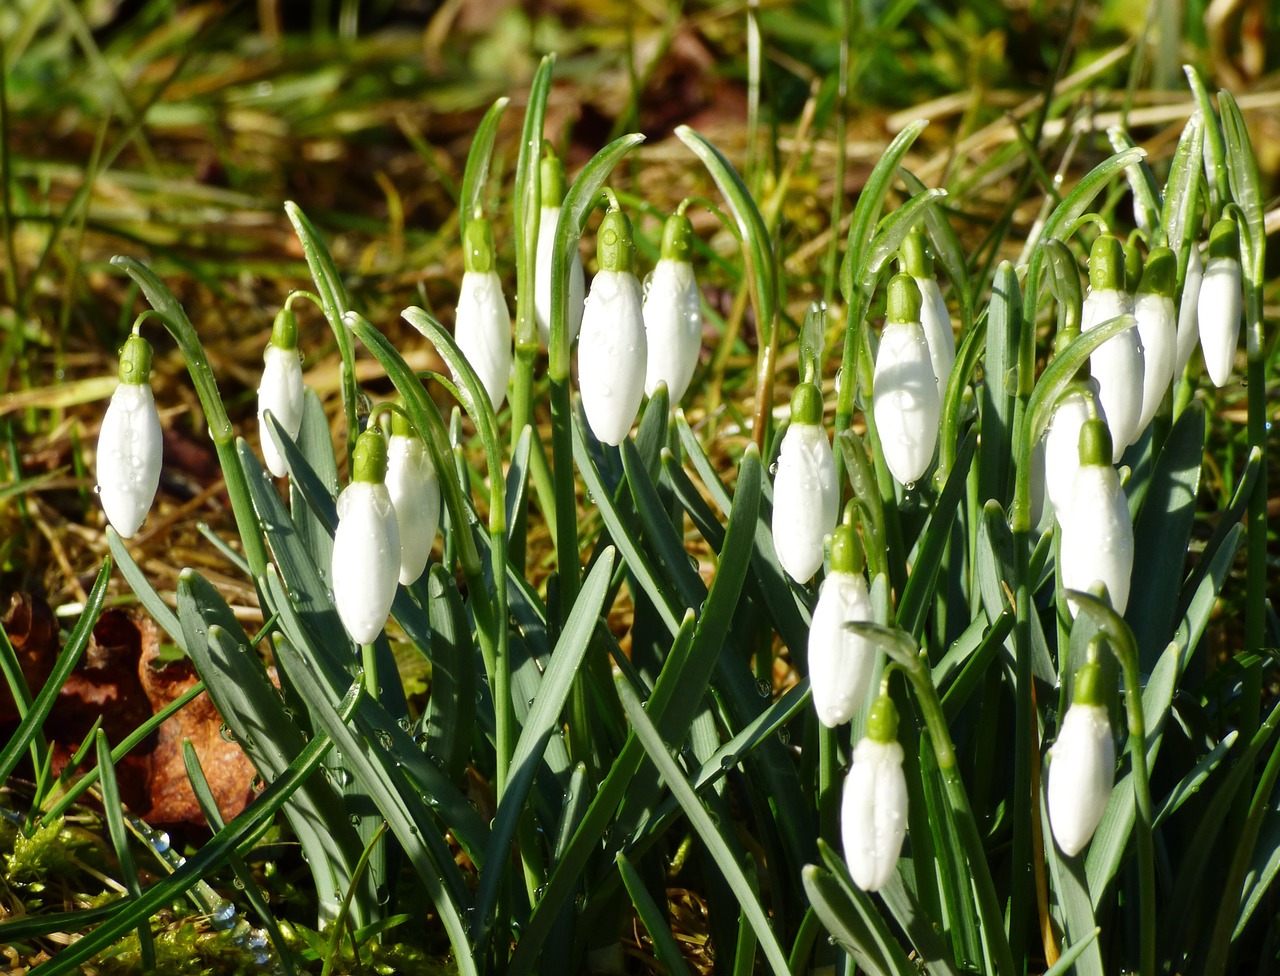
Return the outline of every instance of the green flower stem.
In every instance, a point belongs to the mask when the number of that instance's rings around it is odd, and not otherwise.
[[[373,643],[361,644],[361,652],[364,682],[366,693],[372,700],[378,700],[378,673],[376,648]]]
[[[810,719],[817,724],[819,754],[818,773],[818,801],[820,836],[834,845],[839,841],[839,818],[840,802],[836,729],[828,728],[818,721],[815,710],[810,708]]]
[[[235,519],[251,574],[256,578],[264,574],[268,559],[265,543],[257,521],[243,470],[236,455],[235,434],[218,391],[213,372],[198,336],[181,305],[156,275],[138,261],[125,256],[114,256],[111,263],[123,269],[139,286],[179,346],[201,403],[223,474]]]

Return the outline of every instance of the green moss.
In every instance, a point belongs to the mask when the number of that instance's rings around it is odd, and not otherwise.
[[[64,826],[63,820],[59,818],[37,828],[29,838],[15,831],[11,853],[5,855],[6,879],[13,884],[24,884],[48,881],[51,876],[63,876],[80,871],[74,852],[86,842]]]

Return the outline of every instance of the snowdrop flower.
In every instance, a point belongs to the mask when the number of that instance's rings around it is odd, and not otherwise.
[[[401,561],[401,545],[397,518],[385,480],[388,460],[387,446],[379,429],[374,426],[361,434],[352,455],[353,480],[339,496],[337,504],[338,523],[334,537],[331,578],[339,617],[352,640],[360,644],[372,643],[384,626],[395,596]]]
[[[536,322],[543,345],[549,347],[552,300],[552,267],[555,237],[565,189],[565,176],[562,163],[553,154],[542,158],[539,184],[541,200],[536,250],[534,304]],[[584,292],[584,273],[580,256],[576,250],[568,269],[567,310],[568,341],[571,346],[579,334],[583,313]]]
[[[1098,386],[1100,403],[1110,429],[1114,452],[1112,460],[1118,462],[1126,447],[1137,440],[1140,430],[1144,368],[1142,347],[1136,331],[1129,329],[1106,341],[1090,357],[1091,373]],[[1125,256],[1120,242],[1109,234],[1102,234],[1094,242],[1089,259],[1090,291],[1084,300],[1081,316],[1081,331],[1086,332],[1118,316],[1134,313],[1133,297],[1125,290]]]
[[[892,878],[905,837],[907,816],[907,788],[902,766],[904,752],[897,740],[898,715],[891,698],[882,692],[868,711],[867,734],[855,747],[853,761],[843,788],[841,818],[844,852],[853,881],[864,891],[877,892]]]
[[[263,456],[269,471],[276,477],[282,477],[288,473],[287,464],[265,424],[264,415],[269,410],[286,434],[296,440],[302,422],[304,398],[304,384],[297,344],[297,327],[295,313],[286,306],[277,313],[269,342],[264,354],[264,370],[258,390],[258,418]]]
[[[1176,356],[1177,330],[1175,304],[1177,259],[1168,247],[1156,247],[1150,253],[1138,287],[1134,313],[1137,320],[1137,329],[1143,350],[1144,370],[1142,408],[1138,428],[1142,432],[1154,417],[1170,385]]]
[[[1205,268],[1198,299],[1199,338],[1207,372],[1216,387],[1223,387],[1230,378],[1239,336],[1242,303],[1239,231],[1234,221],[1228,218],[1217,221],[1211,232],[1208,252],[1209,258]]]
[[[821,392],[814,383],[804,382],[797,387],[791,400],[791,421],[783,437],[774,479],[772,526],[774,545],[782,568],[798,583],[808,582],[822,565],[824,539],[834,526],[839,513],[839,496],[834,455],[822,423],[823,406]]]
[[[131,538],[141,526],[153,502],[158,486],[162,460],[162,432],[150,382],[152,348],[145,338],[135,333],[130,335],[121,350],[119,366],[119,384],[113,394],[100,429],[96,459],[97,489],[109,523],[123,539]]]
[[[1176,383],[1184,374],[1199,338],[1198,306],[1204,268],[1199,245],[1192,242],[1178,313],[1176,359],[1173,370],[1172,382]]]
[[[682,211],[668,217],[664,225],[660,257],[644,288],[643,314],[648,350],[645,380],[645,395],[652,396],[660,383],[666,383],[672,406],[679,404],[685,393],[697,363],[702,337],[701,296],[690,259],[694,227]]]
[[[624,440],[635,421],[644,393],[645,364],[648,353],[642,309],[641,286],[633,271],[634,251],[631,222],[613,203],[606,214],[597,235],[600,270],[595,275],[585,305],[578,351],[578,375],[582,403],[590,428],[600,442],[616,446]]]
[[[956,358],[955,338],[947,306],[935,277],[932,259],[925,248],[923,233],[915,229],[905,239],[901,249],[903,270],[912,277],[920,291],[921,299],[920,320],[928,346],[933,372],[937,382],[939,402],[944,400],[947,383]]]
[[[1065,524],[1073,491],[1075,478],[1080,466],[1079,442],[1081,428],[1087,420],[1101,414],[1097,407],[1096,386],[1088,380],[1072,383],[1057,401],[1044,440],[1044,481],[1050,507],[1060,522]]]
[[[482,383],[494,410],[499,409],[504,401],[512,363],[512,340],[510,318],[500,280],[494,268],[494,247],[491,226],[484,217],[476,216],[467,222],[464,232],[464,268],[455,320],[455,340]]]
[[[932,459],[936,443],[941,412],[941,403],[927,340],[920,321],[921,303],[920,290],[911,277],[899,273],[889,283],[888,310],[874,369],[873,413],[887,466],[895,479],[904,485],[911,486],[924,474]]]
[[[395,511],[399,534],[400,550],[399,582],[406,586],[417,580],[424,571],[438,530],[441,501],[441,492],[437,476],[425,444],[402,414],[398,412],[393,415],[387,453],[386,486]]]
[[[1130,588],[1134,548],[1133,529],[1126,498],[1110,460],[1112,448],[1106,422],[1091,418],[1082,425],[1079,444],[1080,464],[1066,508],[1066,517],[1059,520],[1070,529],[1063,533],[1060,546],[1061,581],[1064,588],[1085,591],[1099,581],[1105,585],[1113,607],[1119,615],[1125,612]],[[1078,612],[1078,606],[1069,599],[1068,605],[1072,617]]]
[[[842,524],[835,529],[831,549],[831,570],[823,582],[811,622],[808,643],[808,665],[813,704],[821,722],[830,729],[849,721],[864,704],[873,674],[877,650],[874,644],[845,627],[847,623],[873,621],[873,613],[866,580],[863,574],[863,551],[853,525]]]
[[[1073,700],[1065,715],[1056,741],[1049,754],[1047,793],[1047,805],[1052,833],[1060,849],[1069,857],[1078,854],[1090,840],[1106,808],[1113,787],[1115,768],[1115,745],[1104,696],[1101,689],[1102,671],[1098,663],[1090,662],[1082,667],[1076,676]]]

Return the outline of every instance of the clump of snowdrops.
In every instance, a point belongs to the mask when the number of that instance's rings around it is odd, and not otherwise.
[[[464,178],[460,219],[465,266],[452,332],[420,307],[403,314],[443,358],[449,374],[415,373],[375,324],[349,307],[341,274],[301,209],[286,205],[314,276],[317,303],[341,349],[345,437],[334,442],[318,397],[303,388],[297,357],[321,337],[300,334],[291,306],[276,318],[259,393],[259,452],[232,431],[195,331],[161,281],[133,258],[116,259],[151,303],[128,341],[98,451],[98,476],[116,564],[173,641],[187,653],[267,788],[172,875],[98,910],[99,927],[48,965],[62,973],[145,921],[281,813],[314,875],[318,925],[368,940],[408,920],[446,938],[461,973],[620,970],[620,934],[638,918],[663,966],[685,971],[665,892],[676,873],[706,898],[711,945],[726,971],[800,972],[848,954],[869,973],[1219,971],[1275,935],[1262,908],[1275,875],[1276,708],[1262,715],[1263,647],[1278,642],[1264,599],[1266,359],[1261,309],[1264,236],[1256,165],[1239,109],[1225,91],[1214,101],[1190,73],[1197,104],[1162,183],[1122,130],[1111,133],[1116,152],[1044,209],[1021,261],[974,280],[944,199],[901,167],[924,123],[908,126],[887,149],[854,204],[840,274],[842,310],[813,306],[794,337],[768,225],[733,165],[696,131],[676,130],[719,189],[721,202],[687,200],[663,225],[646,285],[633,217],[607,183],[642,137],[629,134],[603,148],[571,181],[542,138],[551,61],[533,82],[507,211],[493,212],[487,174],[503,99],[480,124]],[[144,328],[159,319],[179,343],[203,403],[240,531],[239,563],[256,585],[268,626],[249,636],[208,580],[184,571],[175,612],[151,588],[123,542],[139,528],[155,490],[160,450]],[[696,272],[706,250],[685,210],[706,206],[731,230],[759,325],[750,439],[726,473],[678,406],[694,391],[704,328]],[[1240,380],[1249,379],[1248,453],[1214,535],[1190,554],[1207,421],[1198,390]],[[1242,546],[1248,557],[1242,653],[1210,676],[1196,658],[1211,612]],[[411,712],[392,657],[392,641],[426,657],[433,675],[425,712]],[[364,412],[353,366],[359,346],[381,364],[398,395]],[[551,530],[554,572],[539,589],[529,584],[526,540],[536,519]],[[503,248],[516,259],[515,324],[494,257]],[[612,607],[633,608],[625,635],[604,626]],[[797,374],[777,370],[781,349],[798,340]],[[497,812],[483,816],[469,797],[479,781]],[[595,274],[584,283],[581,248],[594,237]],[[534,398],[536,373],[550,381],[547,403]],[[775,685],[775,658],[795,677]],[[774,384],[794,391],[775,411]],[[276,965],[297,965],[278,943]]]

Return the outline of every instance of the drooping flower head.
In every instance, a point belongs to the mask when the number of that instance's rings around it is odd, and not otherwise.
[[[334,596],[340,619],[352,640],[360,644],[372,643],[384,626],[395,596],[401,561],[401,547],[397,517],[385,481],[388,459],[387,445],[379,428],[371,427],[360,435],[352,456],[352,481],[340,495],[337,504],[338,524],[335,531],[331,572]]]
[[[1144,373],[1142,407],[1138,430],[1143,431],[1154,417],[1171,383],[1177,348],[1177,315],[1174,302],[1176,288],[1177,258],[1168,247],[1156,247],[1150,252],[1138,287],[1134,312],[1144,357]]]
[[[1078,854],[1090,840],[1106,808],[1114,784],[1115,764],[1115,746],[1103,689],[1103,672],[1099,664],[1091,661],[1080,668],[1076,676],[1072,702],[1065,715],[1056,741],[1049,754],[1047,793],[1047,804],[1051,828],[1059,848],[1070,857]]]
[[[264,353],[264,370],[258,391],[258,419],[263,455],[268,469],[275,477],[283,477],[288,471],[287,465],[265,424],[264,415],[269,410],[289,438],[297,438],[302,422],[305,389],[297,344],[297,325],[295,313],[286,306],[277,313],[268,345]]]
[[[784,570],[797,582],[804,583],[810,580],[823,563],[823,539],[833,529],[839,514],[839,493],[834,455],[822,423],[823,405],[821,392],[813,382],[803,382],[797,386],[791,401],[791,421],[783,437],[773,485],[772,535],[779,562]]]
[[[693,227],[688,217],[679,210],[667,218],[664,226],[659,260],[645,285],[643,311],[648,350],[644,392],[651,397],[660,383],[666,383],[672,406],[679,403],[683,397],[696,366],[702,340],[701,296],[691,262]]]
[[[599,268],[586,301],[578,350],[578,377],[582,403],[591,430],[602,443],[618,446],[631,430],[643,399],[648,348],[643,317],[641,286],[634,272],[634,245],[630,220],[612,204],[601,224],[597,235]]]
[[[1199,291],[1198,312],[1200,342],[1207,372],[1216,387],[1223,387],[1230,379],[1239,337],[1242,305],[1242,280],[1239,231],[1233,219],[1225,218],[1215,223],[1210,235],[1207,261]]]
[[[848,629],[845,624],[873,621],[873,611],[863,570],[864,554],[856,532],[851,524],[845,523],[836,527],[831,544],[830,572],[824,579],[813,614],[808,638],[808,662],[812,700],[820,721],[830,729],[849,721],[865,703],[872,678],[876,659],[876,645]]]
[[[400,559],[399,582],[406,586],[417,580],[425,569],[439,526],[441,492],[437,475],[424,441],[401,413],[395,412],[391,424],[392,433],[387,448],[386,484],[396,514],[400,541]]]
[[[455,318],[455,340],[482,383],[494,410],[499,409],[504,402],[512,364],[512,338],[510,317],[498,274],[494,268],[494,246],[491,226],[485,218],[477,215],[466,222],[463,245],[464,269]]]
[[[1124,614],[1130,589],[1134,546],[1132,523],[1125,494],[1110,460],[1112,448],[1106,422],[1091,418],[1082,425],[1079,444],[1080,462],[1065,517],[1059,516],[1063,529],[1060,552],[1062,585],[1067,589],[1085,591],[1098,582],[1104,584],[1117,613]],[[1073,601],[1067,600],[1073,617],[1078,609]]]
[[[121,537],[131,538],[141,526],[155,498],[162,464],[162,432],[150,382],[152,348],[145,338],[135,333],[129,336],[121,350],[119,366],[119,385],[114,392],[103,420],[99,436],[96,459],[98,491],[107,518]]]
[[[1199,244],[1192,242],[1179,305],[1177,331],[1177,351],[1171,379],[1174,384],[1183,376],[1199,339],[1198,304],[1204,269]]]
[[[554,154],[549,153],[541,160],[539,182],[541,200],[536,251],[534,305],[536,322],[543,345],[549,347],[552,310],[552,270],[556,231],[565,190],[565,175],[563,165]],[[568,340],[570,345],[578,338],[582,319],[585,289],[583,268],[580,255],[575,251],[568,268],[567,309]]]
[[[920,322],[924,332],[941,402],[944,398],[947,384],[956,356],[955,338],[947,306],[934,273],[933,260],[926,248],[923,234],[917,229],[908,234],[900,250],[902,268],[915,282],[921,294]]]
[[[894,478],[903,485],[913,485],[927,470],[934,454],[941,412],[941,403],[927,339],[920,321],[921,297],[919,288],[909,275],[899,274],[890,280],[886,321],[877,354],[874,374],[873,413],[885,461]]]
[[[1107,340],[1090,357],[1091,373],[1098,386],[1100,403],[1111,433],[1114,461],[1119,461],[1125,449],[1138,438],[1142,413],[1144,368],[1141,342],[1135,330],[1129,329]],[[1086,332],[1121,315],[1132,314],[1134,309],[1133,296],[1126,290],[1126,257],[1120,241],[1108,234],[1101,234],[1092,245],[1089,261],[1090,290],[1082,307],[1081,329]]]
[[[862,890],[872,892],[880,890],[893,876],[905,837],[907,820],[907,788],[902,766],[904,752],[897,740],[898,714],[891,698],[882,692],[869,709],[866,736],[857,744],[842,795],[841,824],[845,857],[853,880]]]

